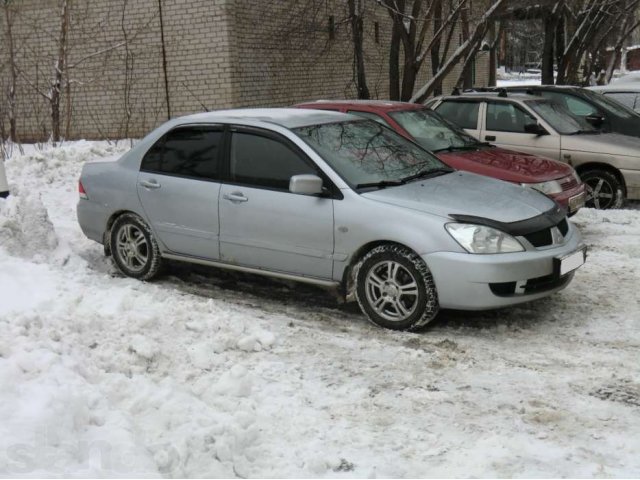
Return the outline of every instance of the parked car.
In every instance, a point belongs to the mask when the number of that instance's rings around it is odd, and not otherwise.
[[[79,182],[78,222],[86,236],[101,243],[124,275],[144,280],[156,277],[164,261],[170,259],[267,275],[341,289],[348,298],[355,298],[369,319],[380,326],[396,329],[417,329],[434,318],[441,307],[474,310],[509,306],[543,297],[566,287],[585,260],[585,249],[579,233],[556,203],[537,191],[466,172],[456,172],[421,147],[376,122],[340,113],[298,109],[247,109],[205,113],[174,119],[153,131],[117,161],[97,161],[84,164]]]
[[[616,84],[629,83],[640,82],[640,71],[632,71],[612,80],[610,84]]]
[[[5,171],[4,160],[3,162],[0,158],[0,198],[6,198],[9,194],[9,189]]]
[[[555,200],[572,214],[585,204],[585,187],[573,168],[564,163],[528,154],[497,148],[486,142],[480,142],[459,127],[443,118],[435,112],[421,105],[412,103],[370,100],[366,101],[343,100],[341,101],[321,101],[299,104],[297,108],[308,108],[339,111],[371,119],[389,127],[435,154],[442,161],[453,168],[488,176],[539,190]]]
[[[617,83],[604,86],[600,86],[588,87],[588,89],[594,91],[618,102],[640,114],[640,82],[628,82],[624,83]]]
[[[640,115],[632,109],[588,89],[571,86],[518,86],[506,87],[504,91],[525,93],[550,99],[561,104],[574,115],[580,117],[588,122],[595,128],[604,132],[612,132],[631,136],[640,137]]]
[[[525,94],[484,92],[440,97],[432,103],[433,108],[444,117],[464,128],[468,133],[481,140],[492,142],[498,146],[540,155],[566,162],[573,166],[587,186],[586,206],[604,209],[621,207],[625,199],[640,199],[640,139],[619,134],[598,132],[593,126],[581,117],[574,116],[562,105],[551,100]]]

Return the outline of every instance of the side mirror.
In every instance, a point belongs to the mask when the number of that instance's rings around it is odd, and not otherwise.
[[[295,175],[290,178],[289,191],[292,193],[307,195],[317,195],[323,193],[323,182],[321,178],[315,175],[309,174],[302,174],[298,175]]]
[[[588,122],[595,127],[599,127],[603,124],[605,119],[602,115],[598,114],[592,114],[585,117],[587,121]]]
[[[530,124],[525,124],[524,129],[525,133],[527,133],[536,135],[540,136],[548,134],[548,133],[544,127],[537,123],[532,123]]]

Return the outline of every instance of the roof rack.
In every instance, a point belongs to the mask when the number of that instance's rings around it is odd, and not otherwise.
[[[509,97],[506,89],[505,88],[501,88],[499,89],[498,90],[498,97],[503,98]]]

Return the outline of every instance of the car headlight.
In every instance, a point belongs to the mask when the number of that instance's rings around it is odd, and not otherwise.
[[[575,169],[572,169],[572,175],[573,177],[577,182],[579,184],[583,183],[580,177]]]
[[[546,195],[562,193],[562,187],[558,181],[553,180],[545,182],[537,183],[521,183],[522,186],[531,188],[541,192]]]
[[[473,224],[450,223],[445,225],[445,227],[449,234],[469,253],[482,254],[509,253],[520,252],[525,250],[521,243],[512,236],[499,230],[486,226]]]

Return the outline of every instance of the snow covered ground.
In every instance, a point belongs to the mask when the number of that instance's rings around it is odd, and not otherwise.
[[[487,313],[444,312],[429,330],[418,334],[390,332],[372,326],[354,308],[338,306],[329,293],[311,287],[201,268],[174,267],[161,280],[147,284],[118,276],[98,245],[84,238],[75,220],[76,188],[82,162],[91,157],[121,154],[127,143],[75,142],[56,148],[27,146],[24,156],[16,152],[5,166],[13,195],[0,205],[0,476],[376,477],[640,477],[640,208],[602,212],[584,209],[574,218],[590,248],[588,261],[568,289],[548,299],[517,308]]]

